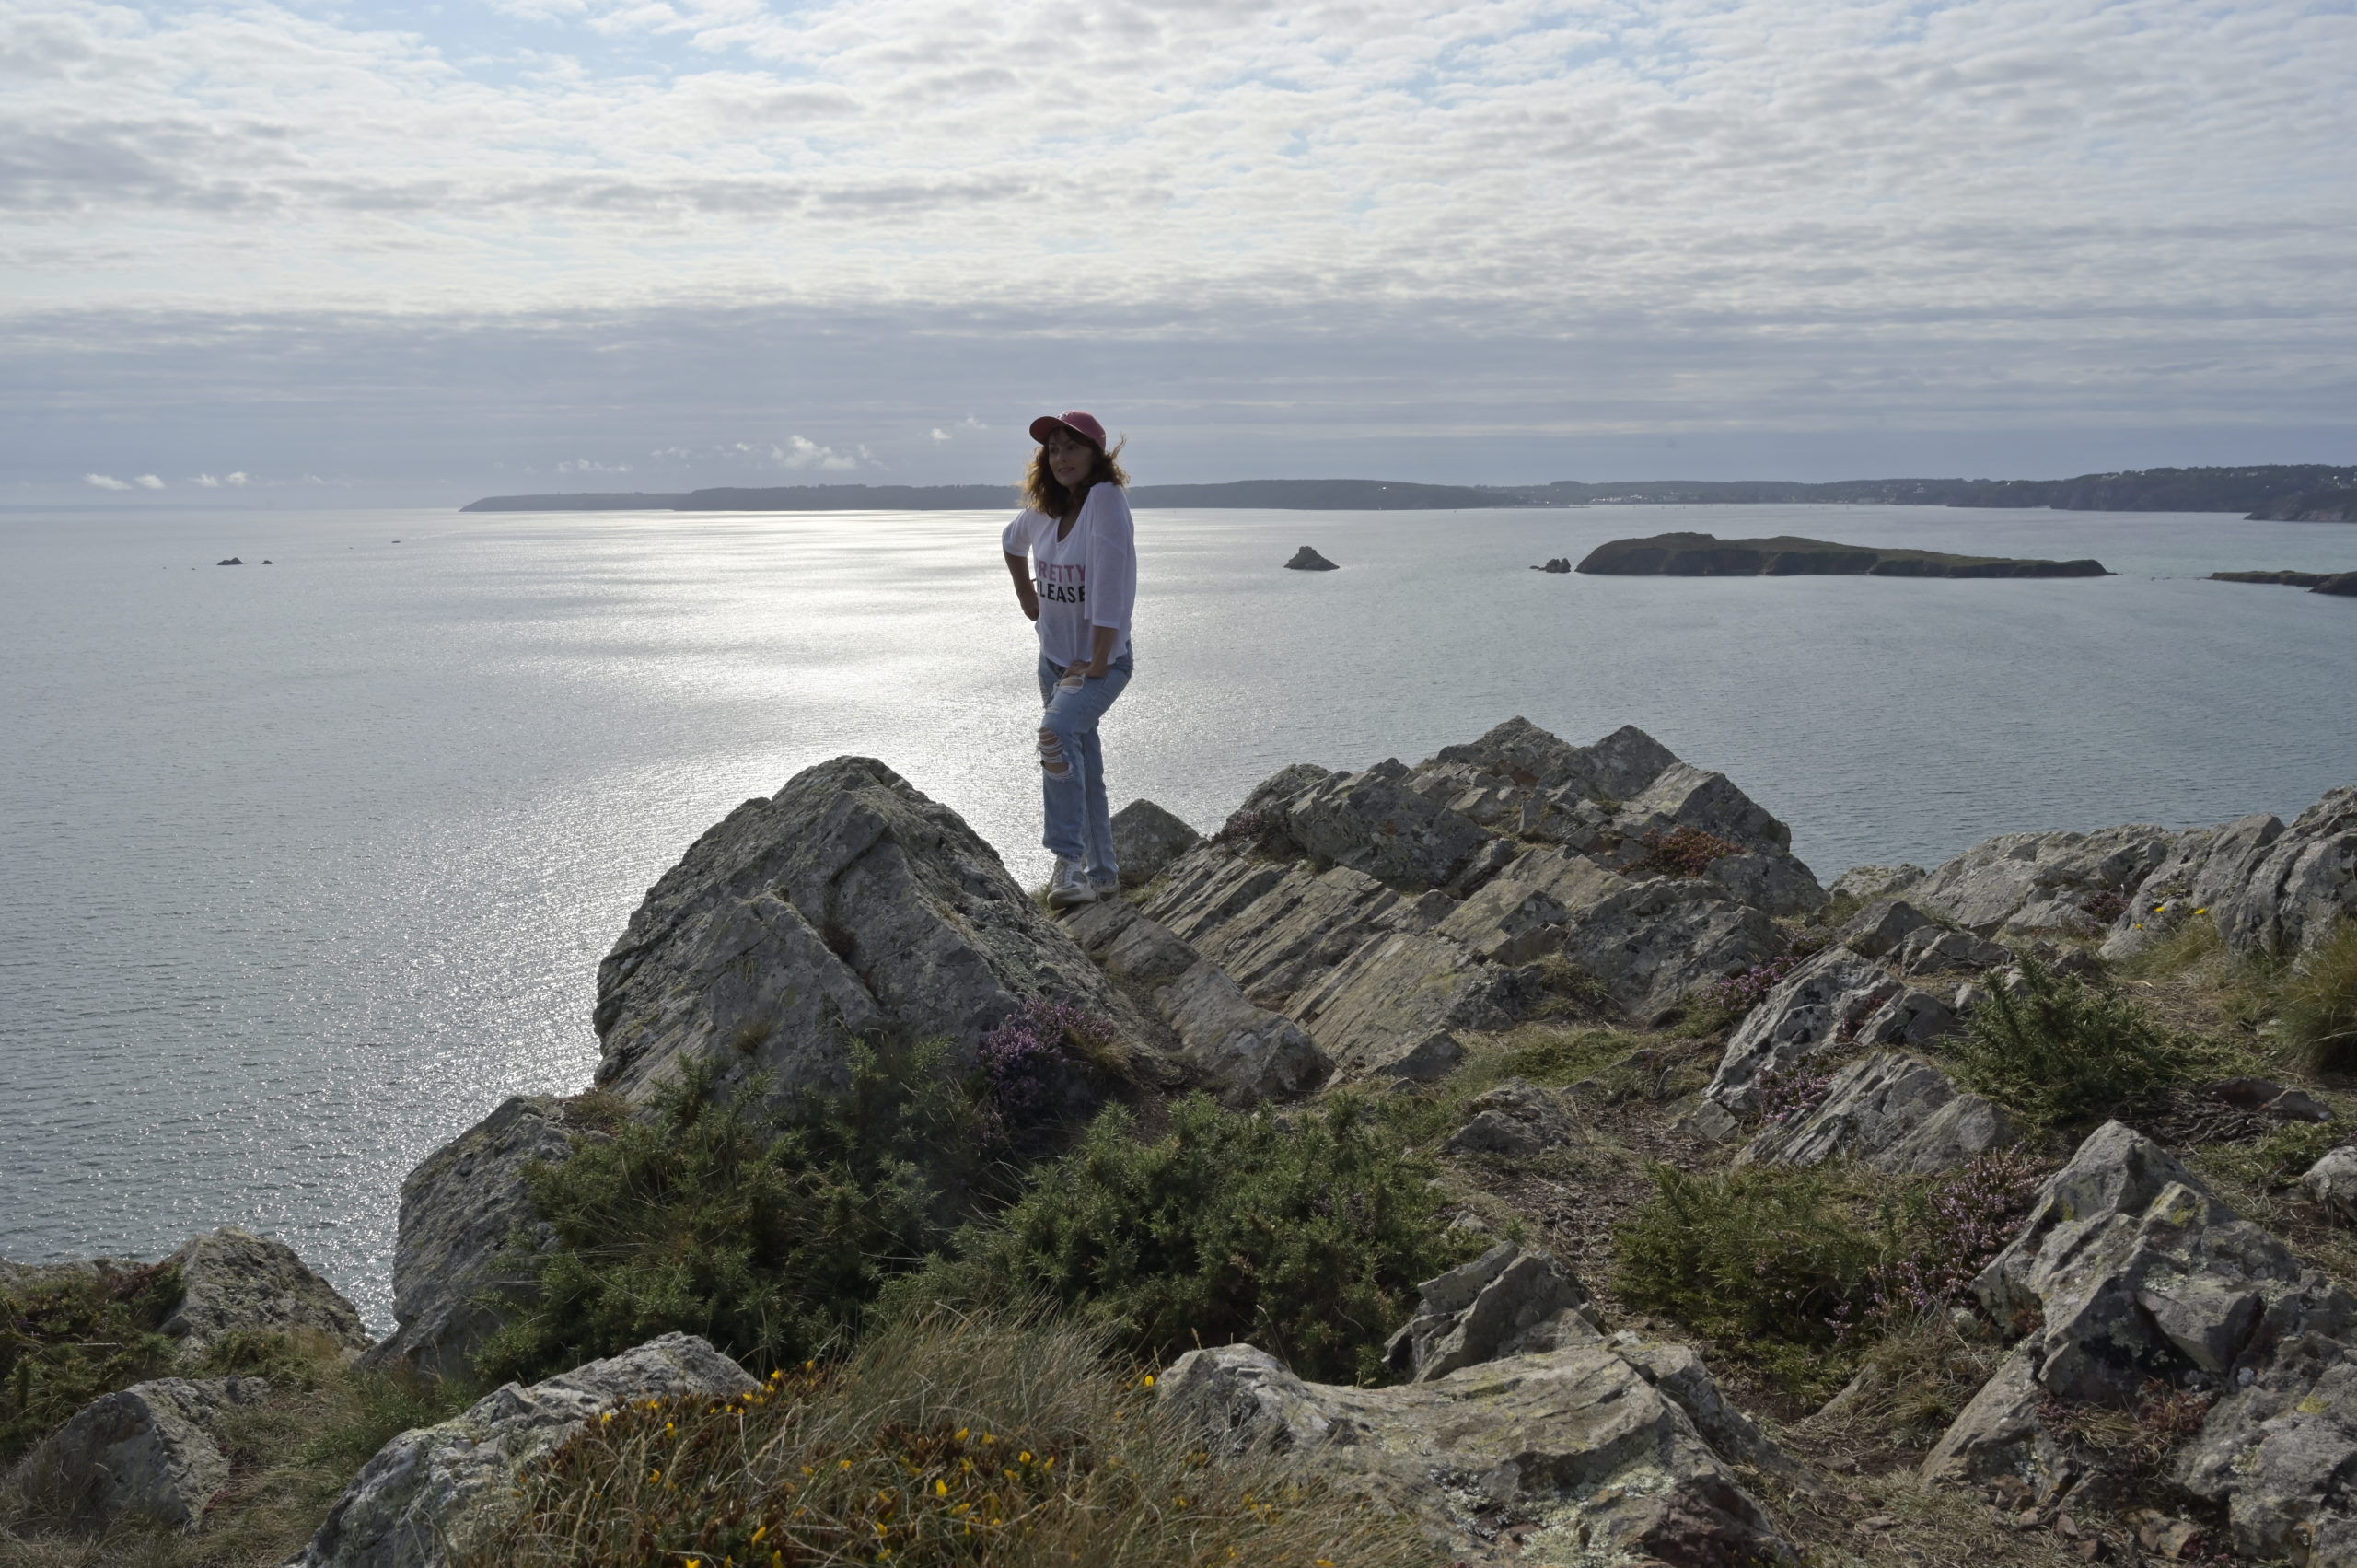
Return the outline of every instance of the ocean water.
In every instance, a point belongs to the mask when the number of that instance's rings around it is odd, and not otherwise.
[[[1031,642],[998,562],[996,516],[124,512],[0,513],[0,1256],[157,1255],[197,1230],[234,1222],[284,1237],[385,1326],[399,1180],[419,1157],[513,1093],[578,1088],[592,1069],[594,969],[647,887],[712,820],[820,758],[878,756],[970,820],[1028,881],[1047,869],[1037,843]],[[1517,713],[1578,743],[1634,722],[1696,764],[1723,771],[1794,827],[1795,850],[1827,878],[1860,861],[1936,861],[1994,831],[2295,814],[2328,786],[2357,781],[2357,601],[2198,579],[2218,568],[2357,569],[2357,528],[2177,516],[1853,507],[1647,508],[1418,514],[1146,513],[1136,679],[1105,731],[1116,803],[1146,795],[1207,830],[1279,765],[1414,761]],[[1677,528],[2105,561],[2117,577],[2056,582],[1563,577],[1526,569],[1614,537]],[[1278,569],[1305,542],[1342,565],[1324,575]]]

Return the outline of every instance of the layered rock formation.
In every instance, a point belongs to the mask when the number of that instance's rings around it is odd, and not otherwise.
[[[2109,960],[2132,956],[2198,913],[2212,919],[2235,954],[2291,955],[2321,942],[2338,919],[2357,915],[2357,785],[2330,790],[2288,826],[2269,814],[2255,814],[2216,827],[2177,830],[2140,824],[2096,830],[2014,833],[1988,839],[1904,889],[1908,900],[1982,935],[2012,940],[2053,934],[2104,938],[2103,956]]]
[[[1822,907],[1827,895],[1789,850],[1790,831],[1722,775],[1689,766],[1634,727],[1575,748],[1518,718],[1411,768],[1394,760],[1342,774],[1300,763],[1264,781],[1216,837],[1173,864],[1143,900],[1143,912],[1225,973],[1251,1004],[1296,1021],[1345,1077],[1434,1077],[1462,1057],[1457,1032],[1507,1025],[1573,973],[1609,1005],[1643,1019],[1671,1014],[1698,988],[1767,960],[1784,942],[1771,917]]]

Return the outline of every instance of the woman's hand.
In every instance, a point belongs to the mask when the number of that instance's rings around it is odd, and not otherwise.
[[[1006,554],[1004,557],[1021,609],[1028,620],[1037,622],[1041,608],[1030,575],[1028,557]]]

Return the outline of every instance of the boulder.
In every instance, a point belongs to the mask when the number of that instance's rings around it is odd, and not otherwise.
[[[925,797],[880,762],[845,756],[805,770],[769,799],[748,801],[702,835],[651,890],[600,967],[595,1020],[603,1050],[596,1081],[641,1102],[693,1063],[710,1064],[718,1094],[759,1073],[778,1097],[844,1085],[853,1042],[877,1031],[945,1040],[970,1056],[988,1032],[1030,997],[1054,996],[1111,1018],[1118,1035],[1132,1039],[1133,1011],[1062,929],[1029,900],[990,848],[955,813]]]
[[[1312,547],[1304,544],[1284,564],[1287,569],[1315,571],[1329,571],[1338,569],[1337,564],[1325,558]]]
[[[1406,768],[1393,760],[1356,773],[1337,774],[1318,783],[1295,798],[1285,811],[1290,836],[1316,857],[1362,872],[1393,888],[1411,891],[1447,884],[1486,843],[1489,835],[1477,824],[1448,808],[1437,806],[1402,784]]]
[[[1500,1242],[1479,1258],[1420,1284],[1417,1314],[1387,1344],[1386,1358],[1389,1370],[1411,1382],[1430,1382],[1469,1365],[1600,1338],[1588,1315],[1589,1296],[1577,1279],[1548,1255],[1526,1251],[1514,1242]]]
[[[1434,1380],[1379,1389],[1306,1384],[1267,1353],[1242,1344],[1189,1352],[1158,1379],[1158,1402],[1172,1418],[1198,1430],[1206,1445],[1234,1452],[1263,1446],[1294,1453],[1307,1469],[1422,1521],[1441,1552],[1471,1557],[1509,1528],[1521,1535],[1521,1560],[1533,1562],[1657,1561],[1675,1568],[1792,1563],[1798,1556],[1678,1401],[1679,1380],[1652,1381],[1632,1352],[1598,1340],[1470,1366]]]
[[[1744,1019],[1730,1039],[1706,1097],[1734,1110],[1749,1109],[1755,1102],[1757,1080],[1762,1073],[1789,1071],[1798,1062],[1854,1039],[1860,1028],[1904,991],[1881,967],[1837,945],[1808,959],[1778,982]]]
[[[530,1387],[508,1383],[449,1421],[398,1435],[363,1467],[308,1544],[285,1568],[448,1568],[489,1548],[497,1529],[493,1502],[505,1494],[522,1467],[552,1451],[599,1413],[635,1400],[672,1397],[726,1398],[752,1392],[761,1386],[746,1370],[696,1336],[673,1332],[610,1359],[596,1361]]]
[[[429,1376],[458,1378],[468,1374],[475,1350],[500,1326],[500,1315],[483,1299],[495,1291],[526,1283],[507,1252],[512,1243],[544,1249],[554,1235],[532,1209],[522,1176],[527,1163],[563,1161],[574,1153],[575,1137],[563,1121],[563,1101],[553,1097],[514,1097],[421,1162],[402,1181],[393,1272],[395,1331],[362,1356],[362,1365],[378,1370],[399,1365]]]
[[[2357,785],[2330,790],[2268,845],[2239,886],[2221,893],[2212,905],[2212,914],[2231,950],[2238,954],[2291,954],[2321,945],[2340,919],[2357,917]]]
[[[1759,1163],[1810,1166],[1832,1159],[1850,1159],[1890,1174],[1929,1174],[1956,1168],[2021,1138],[2023,1129],[2006,1111],[1982,1097],[1959,1088],[1944,1072],[1921,1060],[1898,1053],[1878,1052],[1848,1065],[1835,1076],[1823,1100],[1809,1114],[1762,1130],[1735,1158],[1737,1165]]]
[[[1834,881],[1828,889],[1833,898],[1851,898],[1868,902],[1894,897],[1918,883],[1927,875],[1924,868],[1909,864],[1896,865],[1864,865],[1852,867]]]
[[[185,1294],[176,1309],[160,1326],[161,1331],[182,1341],[185,1358],[199,1359],[218,1341],[232,1333],[316,1333],[347,1352],[360,1352],[371,1343],[355,1308],[285,1244],[230,1225],[192,1239],[163,1261],[180,1271]]]
[[[83,1408],[9,1469],[4,1485],[56,1515],[99,1524],[122,1518],[151,1520],[184,1530],[196,1529],[209,1503],[229,1480],[231,1467],[219,1440],[224,1424],[237,1411],[258,1403],[269,1392],[268,1381],[255,1376],[199,1379],[168,1378],[150,1381],[102,1396]]]
[[[1137,799],[1111,816],[1110,824],[1115,858],[1123,886],[1137,886],[1150,881],[1175,861],[1202,842],[1202,836],[1181,819],[1149,800]]]
[[[2326,1152],[2301,1178],[2299,1184],[2304,1192],[2344,1222],[2357,1221],[2357,1146],[2343,1145]]]
[[[1572,1118],[1554,1092],[1515,1076],[1499,1084],[1470,1101],[1471,1117],[1445,1142],[1443,1148],[1452,1154],[1492,1154],[1523,1158],[1577,1142],[1577,1132]]]

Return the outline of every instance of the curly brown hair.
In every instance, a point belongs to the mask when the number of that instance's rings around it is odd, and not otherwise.
[[[1087,479],[1074,491],[1057,482],[1049,465],[1046,445],[1042,444],[1033,457],[1022,487],[1022,496],[1028,505],[1060,520],[1076,516],[1089,488],[1104,482],[1127,487],[1131,480],[1118,459],[1126,443],[1125,437],[1109,450],[1100,450]]]

